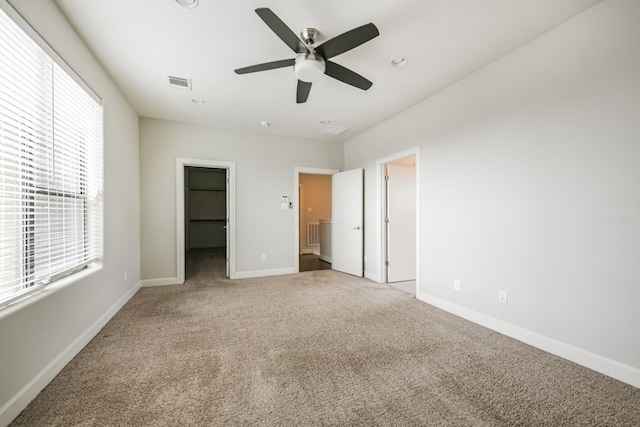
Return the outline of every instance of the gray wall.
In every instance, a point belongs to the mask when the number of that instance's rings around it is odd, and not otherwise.
[[[365,167],[366,181],[366,271],[372,275],[378,272],[375,160],[413,146],[421,146],[421,296],[458,312],[475,313],[475,318],[512,326],[543,342],[573,351],[597,365],[599,360],[615,371],[620,366],[626,378],[640,387],[640,262],[640,50],[639,1],[611,0],[598,5],[414,107],[345,143],[345,168]],[[498,289],[508,290],[509,304],[498,304]],[[453,279],[461,279],[462,291],[453,291]]]
[[[239,131],[161,120],[142,118],[140,122],[141,146],[142,278],[148,281],[176,278],[176,190],[175,163],[177,157],[236,162],[237,220],[237,273],[262,274],[271,270],[293,269],[293,249],[294,221],[292,209],[281,210],[280,197],[285,194],[293,198],[294,167],[342,168],[343,145],[339,143],[313,141],[267,134]],[[267,255],[267,261],[260,261],[263,253]]]
[[[88,84],[102,97],[104,108],[104,254],[103,269],[66,287],[44,291],[37,297],[0,311],[0,426],[8,423],[28,402],[93,336],[99,329],[136,290],[140,280],[140,217],[138,119],[137,115],[52,2],[47,0],[12,1],[23,16]]]

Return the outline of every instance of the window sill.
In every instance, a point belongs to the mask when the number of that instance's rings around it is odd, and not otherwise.
[[[22,298],[0,308],[0,320],[11,315],[16,312],[21,310],[28,306],[37,302],[79,281],[87,278],[102,269],[102,263],[92,263],[84,269],[78,272],[55,281],[48,285],[43,289],[32,294],[26,295]]]

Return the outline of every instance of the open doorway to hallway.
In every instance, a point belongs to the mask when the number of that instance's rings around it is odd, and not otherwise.
[[[317,270],[326,268],[330,270],[332,261],[331,255],[332,245],[331,241],[332,213],[332,176],[339,170],[321,168],[299,167],[294,167],[294,173],[293,180],[294,184],[293,201],[294,208],[293,257],[294,272]]]
[[[331,269],[331,227],[332,205],[332,175],[322,174],[300,173],[298,189],[299,201],[298,205],[299,225],[299,272],[327,269]]]

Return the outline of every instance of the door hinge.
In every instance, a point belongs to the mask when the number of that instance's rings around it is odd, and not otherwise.
[[[389,181],[390,179],[390,177],[387,173],[384,178],[386,180],[384,181]]]
[[[389,261],[385,261],[385,266],[388,267],[389,267]]]
[[[389,224],[390,220],[389,222],[389,218],[385,218],[385,224]]]

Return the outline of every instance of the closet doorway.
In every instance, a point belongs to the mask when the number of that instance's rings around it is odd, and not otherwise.
[[[380,276],[380,281],[417,296],[420,292],[420,171],[419,163],[420,157],[419,146],[377,161],[380,204]]]
[[[184,168],[185,198],[185,280],[191,279],[203,275],[209,277],[228,277],[228,270],[226,266],[228,241],[228,223],[227,170],[223,169],[189,166]]]
[[[235,207],[236,199],[235,187],[236,175],[236,163],[231,162],[204,159],[176,158],[176,278],[174,283],[181,284],[185,282],[185,267],[187,255],[202,255],[193,259],[200,267],[196,266],[198,270],[213,269],[222,277],[236,278],[236,211]]]

